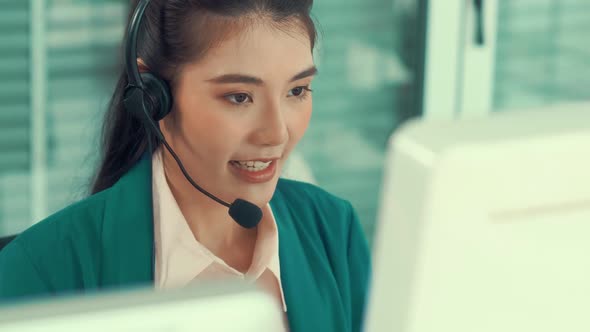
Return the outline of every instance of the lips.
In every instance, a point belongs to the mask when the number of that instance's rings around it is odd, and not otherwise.
[[[277,167],[278,158],[262,158],[245,161],[241,161],[233,160],[228,163],[233,174],[240,180],[249,183],[261,183],[269,181],[274,178]]]
[[[231,161],[232,164],[239,168],[249,171],[261,171],[265,169],[269,166],[272,161],[268,161],[266,162],[256,160],[258,161]]]

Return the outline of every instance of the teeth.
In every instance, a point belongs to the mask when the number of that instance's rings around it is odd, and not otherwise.
[[[233,161],[234,165],[235,165],[240,168],[243,169],[250,171],[260,171],[265,169],[273,162],[271,161],[267,162],[257,161]]]

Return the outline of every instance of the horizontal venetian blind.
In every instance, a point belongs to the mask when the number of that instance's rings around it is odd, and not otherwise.
[[[126,17],[126,1],[116,0],[79,0],[73,1],[49,0],[47,15],[47,55],[48,89],[47,111],[48,199],[47,205],[50,213],[66,206],[86,193],[88,181],[94,168],[98,150],[98,138],[102,122],[102,118],[115,84],[116,65]]]
[[[30,124],[31,120],[30,101],[30,12],[29,1],[19,0],[1,0],[0,5],[0,174],[0,236],[20,231],[30,220],[30,163],[31,145]]]
[[[494,94],[494,109],[534,106],[562,102],[590,100],[590,43],[587,35],[590,30],[590,0],[521,0],[517,1],[499,0],[498,26]]]
[[[407,102],[406,98],[410,85],[408,64],[401,59],[405,56],[395,48],[405,42],[403,33],[413,33],[395,24],[408,17],[403,15],[416,15],[415,11],[402,13],[394,11],[394,5],[391,1],[373,0],[320,0],[314,2],[314,13],[319,23],[321,37],[316,59],[320,73],[313,83],[314,97],[314,112],[310,126],[300,148],[309,164],[320,187],[350,201],[356,210],[367,234],[372,236],[378,207],[386,142],[393,129],[398,125],[405,110],[399,106]],[[407,53],[414,51],[406,48]]]

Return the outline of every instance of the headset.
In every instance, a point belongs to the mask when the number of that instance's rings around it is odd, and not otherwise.
[[[219,204],[229,208],[228,214],[241,226],[249,229],[257,226],[262,218],[262,210],[254,204],[243,199],[238,198],[230,204],[222,200],[200,187],[190,176],[184,167],[180,159],[166,141],[157,123],[170,113],[173,102],[170,88],[168,82],[149,72],[140,73],[137,62],[137,38],[146,9],[151,0],[140,0],[130,20],[125,51],[125,66],[128,79],[128,83],[124,91],[124,98],[123,102],[126,110],[142,123],[148,131],[154,134],[170,153],[177,163],[186,179],[190,182],[193,187]]]

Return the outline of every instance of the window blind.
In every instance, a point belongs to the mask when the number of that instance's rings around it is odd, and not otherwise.
[[[126,15],[126,2],[118,0],[79,0],[75,1],[49,0],[47,16],[47,52],[48,90],[47,110],[48,188],[49,193],[47,205],[50,213],[62,208],[86,194],[89,177],[94,169],[98,150],[98,142],[102,119],[115,84],[116,66]]]
[[[30,180],[29,173],[31,148],[30,131],[30,33],[29,1],[15,0],[1,0],[0,5],[0,58],[0,234],[6,234],[16,232],[21,225],[29,221]]]
[[[47,97],[45,101],[45,126],[46,136],[42,145],[46,152],[47,160],[43,161],[47,174],[45,214],[48,215],[80,198],[85,193],[89,177],[95,165],[98,135],[103,114],[114,85],[115,63],[123,30],[127,2],[118,0],[46,0],[44,36],[45,69],[31,61],[31,14],[30,1],[16,0],[1,0],[0,6],[0,52],[0,235],[20,232],[37,220],[32,220],[31,169],[31,101],[30,71],[35,69],[46,71]]]
[[[494,109],[501,109],[532,106],[562,102],[572,102],[590,99],[590,43],[586,34],[590,29],[590,0],[525,0],[519,1],[499,0],[498,25],[494,93]]]
[[[406,35],[411,34],[413,38],[420,38],[416,35],[418,22],[408,26],[401,25],[417,17],[418,1],[404,1],[405,11],[400,6],[396,8],[392,1],[372,0],[319,0],[314,3],[314,13],[318,20],[321,36],[316,61],[320,72],[313,84],[314,96],[314,112],[309,129],[301,144],[301,150],[310,164],[319,185],[331,192],[350,201],[355,208],[367,235],[373,235],[378,207],[385,151],[387,139],[393,130],[404,118],[404,113],[418,115],[417,105],[410,103],[407,99],[416,87],[416,83],[412,78],[417,63],[413,61],[418,50],[413,48],[419,44],[407,44]],[[416,108],[410,111],[402,109],[401,105]]]

